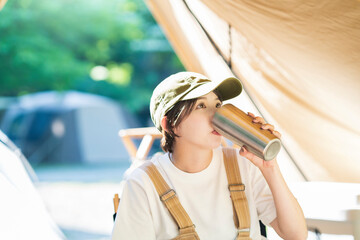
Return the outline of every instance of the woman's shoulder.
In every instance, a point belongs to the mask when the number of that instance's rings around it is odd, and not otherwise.
[[[146,181],[148,180],[148,176],[145,170],[142,166],[147,163],[150,162],[154,164],[155,166],[159,165],[159,160],[160,162],[163,157],[164,159],[164,154],[158,153],[159,154],[155,154],[151,159],[145,160],[134,160],[130,167],[128,168],[124,174],[124,180],[129,181],[141,182]]]

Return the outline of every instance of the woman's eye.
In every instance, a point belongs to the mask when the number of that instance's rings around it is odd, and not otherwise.
[[[216,108],[220,108],[222,105],[222,103],[217,103],[216,106]]]
[[[197,105],[197,107],[198,109],[205,108],[205,104],[201,103]]]

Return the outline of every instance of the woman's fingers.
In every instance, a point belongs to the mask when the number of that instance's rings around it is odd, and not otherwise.
[[[263,124],[261,127],[261,129],[268,130],[274,135],[279,138],[281,138],[281,135],[278,131],[274,130],[274,126],[270,124]]]
[[[277,137],[280,139],[282,135],[280,135],[282,134],[277,131],[273,131],[272,133]]]
[[[252,162],[255,166],[260,167],[263,165],[264,160],[258,157],[252,153],[247,150],[246,146],[242,146],[239,153],[240,153],[240,155],[246,158]]]
[[[251,153],[247,150],[245,146],[242,146],[240,150],[240,155],[244,157],[245,157],[251,161],[253,161],[255,156],[255,155]]]
[[[268,130],[277,137],[280,138],[281,138],[281,134],[277,131],[274,130],[274,126],[265,122],[265,121],[262,117],[256,116],[252,113],[250,112],[248,112],[248,115],[252,117],[254,123],[258,123],[262,124],[261,128],[265,130]]]
[[[262,128],[260,129],[269,130],[272,132],[274,131],[274,126],[270,124],[266,124],[268,123],[264,124],[260,127]]]
[[[265,120],[261,117],[255,117],[253,120],[254,123],[258,123],[265,124]]]
[[[255,118],[255,115],[253,113],[249,112],[248,111],[248,115],[252,117],[253,118]]]
[[[255,116],[253,113],[249,112],[248,111],[248,116],[252,117],[253,118],[253,122],[256,123],[258,123],[265,124],[265,123],[264,119],[258,116]]]
[[[256,123],[266,124],[265,123],[265,121],[262,117],[256,116],[252,113],[250,112],[248,112],[248,115],[253,118],[253,122]]]

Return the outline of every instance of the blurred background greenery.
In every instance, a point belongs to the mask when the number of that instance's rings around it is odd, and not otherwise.
[[[184,69],[153,17],[142,0],[79,0],[75,1],[65,0],[50,1],[42,0],[16,0],[8,2],[0,14],[0,96],[19,96],[34,92],[50,90],[64,91],[69,89],[103,95],[116,100],[126,106],[131,111],[137,115],[142,124],[147,124],[149,117],[148,103],[153,89],[161,80],[170,74]]]
[[[118,135],[119,128],[131,126],[124,120],[134,115],[140,126],[147,126],[151,123],[149,112],[149,101],[154,87],[164,78],[170,74],[184,69],[163,33],[142,0],[79,0],[75,1],[65,0],[48,1],[44,0],[10,0],[0,12],[0,127],[16,145],[11,144],[13,151],[20,155],[19,159],[9,159],[1,150],[0,166],[0,175],[14,176],[13,182],[29,180],[26,175],[21,175],[23,165],[16,165],[21,159],[55,222],[67,239],[110,239],[113,222],[113,195],[119,191],[123,173],[130,166],[130,159]],[[35,100],[23,99],[34,93],[54,90],[63,93],[79,91],[108,97],[129,111],[121,112],[125,117],[115,115],[113,101],[105,101],[109,106],[104,108],[101,99],[87,98],[76,93],[81,99],[92,99],[99,103],[93,111],[76,105],[71,109],[53,107],[43,111]],[[6,194],[12,203],[8,207],[9,211],[21,209],[21,216],[37,216],[29,211],[35,209],[30,194],[25,195],[22,187],[15,186],[14,194]],[[22,105],[16,105],[21,99],[38,107],[21,110]],[[36,224],[26,223],[27,229],[36,229],[38,224],[46,233],[47,225],[39,225],[36,219]],[[22,226],[15,217],[7,218],[5,214],[9,226]],[[17,205],[15,199],[25,198],[30,205]],[[19,152],[18,147],[34,168],[36,176],[27,162]],[[11,120],[4,131],[5,116],[9,116]],[[0,137],[0,147],[4,140],[10,146],[6,138]],[[75,110],[79,113],[76,117],[71,117]],[[42,206],[40,200],[36,198],[38,206]],[[60,158],[68,159],[67,162],[57,160]],[[91,117],[81,117],[85,112]],[[8,168],[15,165],[21,168]],[[46,101],[54,100],[49,97]],[[56,134],[60,130],[61,134]]]

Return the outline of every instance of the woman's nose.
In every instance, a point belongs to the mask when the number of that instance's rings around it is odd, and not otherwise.
[[[211,108],[209,111],[210,117],[211,122],[218,108]]]

